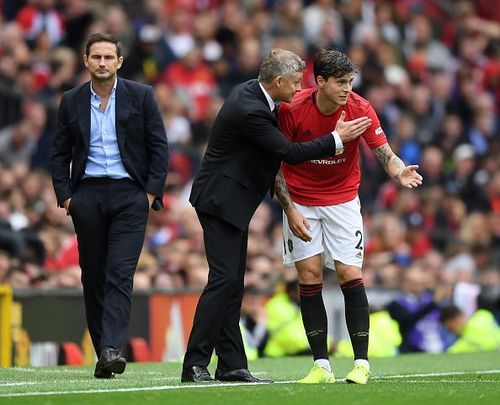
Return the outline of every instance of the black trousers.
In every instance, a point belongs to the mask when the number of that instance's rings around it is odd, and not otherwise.
[[[87,322],[92,341],[97,355],[106,347],[121,348],[127,332],[130,315],[134,273],[143,244],[149,209],[149,205],[146,193],[137,183],[128,179],[89,178],[83,180],[73,195],[69,209],[77,236]]]
[[[198,302],[184,360],[183,368],[187,369],[195,365],[208,367],[214,348],[218,358],[217,369],[226,370],[240,369],[248,367],[239,325],[241,304],[244,290],[244,275],[246,267],[247,244],[248,232],[241,230],[217,217],[197,211],[198,216],[203,229],[206,254],[210,270],[207,284]]]

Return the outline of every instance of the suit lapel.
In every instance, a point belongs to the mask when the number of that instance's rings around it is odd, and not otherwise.
[[[251,82],[250,87],[252,91],[260,101],[268,107],[270,113],[276,121],[277,123],[277,113],[279,106],[276,102],[275,104],[275,108],[272,112],[269,108],[269,104],[265,95],[261,88],[257,79],[256,79]]]
[[[125,142],[126,136],[126,129],[129,115],[131,110],[132,96],[129,90],[125,85],[122,79],[118,78],[115,99],[115,114],[116,126],[117,140],[121,151],[122,150]]]
[[[252,90],[260,101],[264,103],[266,105],[268,105],[267,99],[262,90],[257,79],[253,79],[255,80],[252,80],[251,85],[250,84]]]
[[[81,91],[78,95],[77,102],[78,119],[80,128],[83,138],[83,142],[87,151],[88,151],[90,138],[90,81],[89,83],[84,84]]]

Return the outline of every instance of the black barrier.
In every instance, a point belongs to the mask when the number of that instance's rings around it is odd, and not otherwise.
[[[61,289],[49,290],[27,289],[14,291],[14,306],[18,306],[18,320],[14,322],[14,329],[21,333],[13,332],[14,354],[13,365],[20,366],[34,365],[39,366],[47,366],[59,364],[71,364],[61,355],[68,346],[61,343],[75,343],[82,348],[85,363],[92,364],[95,360],[92,346],[86,332],[86,323],[82,291],[78,289]],[[189,332],[191,319],[197,299],[192,303],[194,290],[186,289],[171,291],[146,290],[135,292],[132,297],[132,307],[130,323],[123,353],[128,359],[132,358],[129,342],[131,338],[140,338],[133,340],[150,349],[153,360],[165,361],[165,347],[167,336],[175,336],[174,346],[179,350],[174,355],[182,357],[182,349],[176,346],[184,346]],[[322,292],[329,319],[329,332],[334,341],[348,338],[344,315],[344,301],[340,288],[331,286]],[[366,290],[372,309],[379,309],[386,305],[398,292],[394,290],[376,288]],[[171,296],[174,300],[157,301],[166,295]],[[155,296],[157,305],[153,309],[151,301]],[[155,324],[151,325],[151,319],[155,319]],[[190,293],[190,300],[185,300]]]
[[[63,342],[67,341],[80,343],[86,329],[86,322],[82,291],[78,289],[35,290],[31,289],[21,290],[14,290],[14,301],[21,304],[22,318],[22,326],[32,342]],[[138,292],[133,294],[130,324],[127,339],[131,337],[140,337],[149,342],[149,292]]]

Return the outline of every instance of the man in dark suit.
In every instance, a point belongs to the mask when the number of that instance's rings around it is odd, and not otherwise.
[[[162,196],[167,173],[169,153],[166,132],[151,87],[118,78],[117,73],[123,62],[118,42],[112,35],[94,34],[87,41],[84,62],[92,80],[63,94],[60,104],[52,146],[50,164],[53,183],[58,203],[71,217],[77,234],[85,304],[88,327],[98,359],[94,374],[95,378],[113,378],[115,373],[123,373],[126,363],[120,352],[128,328],[134,273],[142,247],[150,207],[158,211],[162,206]]]
[[[304,62],[292,52],[274,48],[262,64],[258,79],[245,82],[233,90],[222,107],[213,125],[209,142],[201,168],[193,183],[190,200],[195,208],[203,229],[206,254],[210,268],[208,282],[198,303],[183,365],[181,382],[198,382],[213,381],[207,369],[214,348],[218,357],[215,379],[223,381],[263,382],[249,373],[239,325],[240,310],[243,292],[243,284],[246,262],[248,225],[256,209],[274,183],[281,161],[296,164],[303,161],[341,153],[344,142],[354,139],[367,129],[371,122],[366,116],[349,122],[342,121],[335,127],[335,131],[313,141],[300,144],[289,142],[280,131],[274,110],[276,101],[290,102],[296,92],[300,90],[300,83],[305,66]]]

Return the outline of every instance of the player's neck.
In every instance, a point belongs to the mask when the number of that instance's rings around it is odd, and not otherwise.
[[[318,90],[315,96],[316,104],[320,112],[325,115],[330,115],[334,113],[339,109],[340,105],[335,103],[334,103],[326,97]]]

